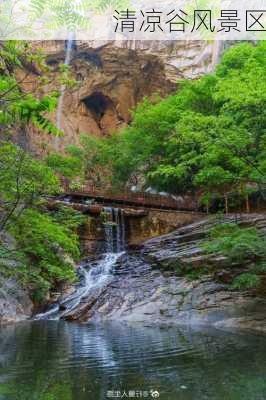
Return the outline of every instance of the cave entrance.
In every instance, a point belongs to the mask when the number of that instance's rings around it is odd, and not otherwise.
[[[82,113],[83,117],[88,116],[88,124],[90,119],[91,122],[91,116],[96,123],[98,131],[97,133],[100,133],[104,135],[108,135],[117,130],[117,128],[121,122],[121,120],[118,115],[115,104],[110,97],[105,95],[99,91],[95,91],[90,95],[82,99],[83,110]],[[83,112],[85,108],[85,113]]]
[[[82,100],[87,109],[91,112],[97,121],[99,123],[108,109],[113,108],[113,104],[111,100],[106,96],[105,96],[100,92],[94,92],[94,93],[87,97]]]

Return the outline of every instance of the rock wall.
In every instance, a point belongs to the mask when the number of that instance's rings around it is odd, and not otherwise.
[[[148,210],[146,215],[140,218],[129,218],[127,226],[128,236],[128,241],[129,245],[142,245],[144,241],[149,239],[169,233],[182,226],[190,224],[203,218],[203,214],[195,212],[183,212],[159,210],[154,210],[150,209],[152,210]]]
[[[178,81],[182,79],[194,79],[205,73],[212,71],[224,46],[222,42],[184,41],[168,42],[149,41],[109,42],[80,42],[76,41],[72,50],[70,66],[73,75],[78,82],[78,88],[71,90],[67,90],[64,96],[61,119],[64,136],[59,139],[32,130],[28,130],[28,144],[36,153],[43,153],[50,149],[62,150],[67,144],[78,144],[80,134],[107,135],[122,128],[130,122],[132,117],[132,111],[145,96],[151,97],[156,94],[164,96],[176,90]],[[52,71],[52,76],[56,77],[59,69],[59,63],[64,63],[66,42],[60,41],[35,42],[34,46],[43,48]],[[32,72],[24,85],[24,89],[35,89],[38,93],[38,86],[36,82],[36,76]],[[52,79],[52,83],[46,86],[45,90],[53,90],[61,87],[56,87]],[[56,120],[55,114],[52,120]]]
[[[145,240],[153,238],[170,232],[180,227],[191,223],[197,221],[203,217],[201,213],[168,211],[160,210],[138,210],[134,212],[135,210],[125,209],[124,212],[126,239],[128,246],[141,246]],[[90,254],[101,250],[104,245],[105,235],[102,222],[99,215],[95,215],[93,216],[89,216],[86,224],[84,224],[80,230],[79,234],[84,255]]]
[[[22,287],[15,279],[8,276],[14,276],[11,270],[15,270],[18,267],[17,262],[14,258],[4,257],[1,259],[0,282],[0,325],[21,321],[31,317],[34,306],[30,298],[29,292]],[[12,251],[16,248],[15,240],[10,235],[3,231],[0,235],[0,242],[7,248]]]
[[[82,299],[80,306],[68,315],[66,319],[84,322],[95,319],[122,321],[127,321],[133,323],[157,324],[202,325],[212,325],[219,328],[243,328],[266,333],[266,302],[265,293],[260,292],[233,290],[228,279],[228,272],[231,277],[243,272],[246,266],[241,266],[241,271],[237,265],[227,265],[227,271],[223,265],[224,258],[217,254],[212,256],[205,254],[200,245],[206,234],[214,222],[212,218],[206,218],[200,221],[183,227],[171,233],[146,242],[140,252],[132,252],[120,257],[113,269],[113,277],[108,286],[102,287],[100,292]],[[241,215],[240,223],[248,226],[252,224],[265,233],[266,225],[265,215]],[[182,274],[182,268],[193,271],[193,275]],[[197,274],[204,265],[206,272]],[[231,216],[227,218],[234,220],[235,216]]]
[[[7,324],[21,321],[30,318],[32,314],[33,310],[33,304],[30,299],[29,295],[25,290],[20,287],[17,282],[11,279],[7,279],[0,276],[0,324]]]

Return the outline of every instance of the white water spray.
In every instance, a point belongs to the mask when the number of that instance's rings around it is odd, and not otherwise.
[[[66,84],[62,84],[60,90],[60,95],[57,108],[56,117],[56,126],[58,130],[62,130],[62,115],[64,99],[65,92],[66,88]],[[68,66],[69,65],[71,60],[71,56],[74,40],[74,33],[70,33],[67,41],[66,52],[65,58],[64,65]],[[58,141],[58,137],[56,137],[55,142],[55,146],[57,150],[58,148],[59,143]]]
[[[83,281],[82,285],[78,287],[74,293],[68,296],[63,300],[53,305],[49,310],[44,313],[38,314],[35,318],[36,320],[47,319],[57,320],[66,316],[75,311],[84,301],[88,301],[90,295],[92,295],[105,288],[112,278],[112,270],[119,258],[124,254],[125,244],[125,224],[123,210],[110,208],[105,208],[105,212],[107,216],[107,220],[104,225],[105,237],[105,252],[103,257],[96,262],[94,266],[86,264],[80,266],[79,271],[83,277]]]

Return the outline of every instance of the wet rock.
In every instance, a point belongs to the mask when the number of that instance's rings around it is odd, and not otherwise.
[[[224,321],[218,321],[215,325],[216,329],[217,328],[232,330],[237,330],[242,329],[246,331],[256,331],[260,333],[266,334],[266,319],[264,306],[262,311],[260,312],[257,311],[255,315],[251,315],[249,316],[245,315],[241,317],[230,318]]]
[[[266,299],[262,294],[232,290],[230,283],[231,278],[240,272],[240,266],[230,266],[226,268],[226,258],[218,254],[213,256],[206,255],[202,249],[201,244],[209,229],[217,222],[212,218],[206,218],[195,223],[182,227],[171,233],[148,241],[139,249],[125,253],[118,253],[111,265],[112,269],[108,273],[108,278],[103,284],[89,286],[89,292],[85,286],[78,289],[85,293],[74,307],[71,299],[65,300],[71,307],[60,315],[65,320],[83,322],[105,320],[127,321],[133,323],[139,322],[143,324],[191,325],[195,326],[210,325],[215,327],[228,329],[239,328],[251,329],[266,333],[265,323]],[[94,267],[98,275],[105,269],[104,258],[96,256],[84,264],[91,277],[95,275]],[[265,215],[243,215],[240,223],[246,225],[254,225],[264,230]],[[236,216],[228,216],[226,222],[234,221]],[[165,268],[173,265],[173,270],[166,271]],[[188,268],[187,272],[195,275],[184,274],[184,268]],[[203,269],[202,265],[209,266]]]
[[[266,299],[257,297],[250,293],[231,290],[229,285],[231,276],[238,270],[234,268],[234,272],[225,269],[219,270],[224,263],[224,257],[216,256],[211,259],[205,256],[199,245],[214,221],[208,218],[177,230],[170,234],[146,242],[141,250],[133,252],[120,259],[113,271],[113,278],[108,288],[90,303],[89,310],[81,311],[75,320],[86,322],[92,319],[113,320],[148,323],[191,325],[212,325],[218,327],[237,327],[265,331],[265,319],[262,314],[266,312]],[[196,269],[203,264],[202,260],[210,262],[212,268],[216,266],[219,280],[214,279],[214,273],[206,273],[197,279],[189,280],[172,272],[165,273],[164,267],[172,264],[193,265]],[[259,223],[262,225],[263,218],[256,215],[243,216],[243,224]]]
[[[32,314],[33,310],[33,304],[31,300],[28,292],[22,288],[20,284],[14,279],[8,278],[4,275],[0,273],[0,324],[7,324],[24,320],[30,318]],[[13,250],[16,248],[16,242],[14,238],[6,232],[2,232],[0,235],[0,240],[8,249]],[[17,269],[17,261],[11,258],[1,258],[1,266],[3,270],[10,271]]]
[[[216,218],[209,217],[191,224],[184,226],[169,234],[150,240],[146,242],[143,251],[143,256],[155,265],[167,269],[171,269],[181,273],[186,272],[189,267],[193,265],[193,269],[206,266],[211,270],[215,269],[220,270],[227,266],[228,268],[228,263],[226,258],[220,254],[211,255],[205,253],[201,245],[209,230],[218,222]],[[228,223],[233,222],[237,222],[242,226],[255,226],[262,231],[266,222],[266,216],[262,214],[245,214],[237,215],[228,215],[223,221]],[[235,266],[230,266],[230,268]]]
[[[0,324],[6,324],[23,321],[30,318],[32,314],[33,310],[33,304],[30,298],[28,293],[23,289],[20,286],[15,280],[7,279],[0,276]]]

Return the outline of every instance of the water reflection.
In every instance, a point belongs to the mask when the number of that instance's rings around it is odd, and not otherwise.
[[[265,350],[266,338],[232,334],[208,330],[200,331],[162,327],[127,326],[118,324],[86,325],[70,324],[60,321],[36,321],[3,328],[0,331],[0,400],[96,400],[107,399],[107,390],[140,390],[144,391],[159,390],[161,399],[172,400],[259,400],[266,399],[266,357]]]

